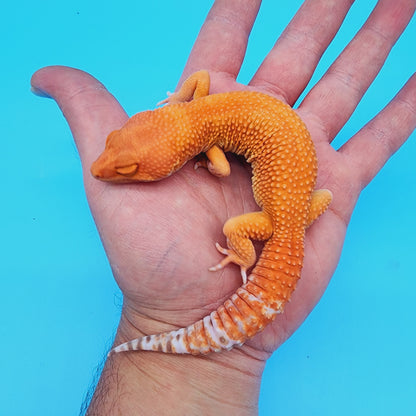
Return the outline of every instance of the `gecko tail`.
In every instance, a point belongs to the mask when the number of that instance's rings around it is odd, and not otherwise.
[[[186,328],[182,328],[178,330],[154,335],[145,336],[124,343],[110,350],[107,356],[109,356],[115,353],[130,351],[156,351],[168,353],[187,353],[184,342]]]
[[[201,355],[224,350],[229,350],[236,346],[241,346],[245,341],[264,329],[266,325],[274,319],[276,315],[282,311],[284,302],[278,301],[270,303],[270,299],[266,300],[268,292],[255,284],[252,275],[248,277],[248,282],[241,287],[222,305],[216,310],[190,326],[169,332],[141,337],[122,344],[112,349],[108,355],[128,351],[155,351],[167,353]]]
[[[130,351],[153,351],[177,354],[192,354],[197,355],[217,351],[224,349],[228,350],[239,342],[233,342],[225,336],[216,342],[207,342],[206,330],[211,331],[214,339],[216,334],[210,321],[210,315],[188,327],[164,333],[141,337],[124,343],[110,350],[109,356],[115,353]]]
[[[153,351],[177,354],[187,354],[200,355],[223,350],[229,350],[235,346],[243,343],[241,335],[236,339],[232,339],[222,326],[222,322],[218,323],[217,310],[201,320],[187,327],[169,332],[141,337],[124,343],[110,350],[109,356],[115,353],[130,351]]]
[[[231,349],[236,346],[241,346],[244,342],[263,330],[277,315],[282,312],[293,291],[300,276],[302,264],[301,258],[303,245],[301,241],[290,245],[284,250],[285,254],[280,262],[276,262],[276,253],[285,249],[272,239],[267,242],[257,263],[246,281],[234,294],[215,310],[202,319],[187,327],[172,331],[159,334],[146,336],[129,341],[116,347],[110,351],[109,355],[126,351],[157,351],[167,353],[200,355]]]

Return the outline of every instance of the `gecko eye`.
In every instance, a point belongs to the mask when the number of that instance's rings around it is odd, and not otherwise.
[[[138,165],[137,163],[133,163],[133,164],[116,168],[116,172],[121,175],[123,176],[130,177],[134,175],[137,171],[139,166]]]

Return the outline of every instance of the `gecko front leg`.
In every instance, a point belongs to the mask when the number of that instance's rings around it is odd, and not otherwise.
[[[207,96],[209,95],[210,81],[209,73],[204,69],[193,74],[187,79],[185,81],[177,92],[171,94],[165,99],[158,103],[158,105],[167,104],[173,104],[186,102]],[[205,167],[214,175],[220,177],[228,176],[230,173],[230,166],[222,149],[215,145],[205,153],[207,159],[203,159],[199,160],[195,163],[194,168]]]
[[[186,79],[182,85],[179,90],[174,93],[168,93],[168,97],[157,104],[158,105],[169,104],[173,104],[186,102],[200,98],[209,95],[210,81],[209,74],[207,70],[202,70],[192,74],[189,78]]]
[[[222,149],[217,146],[212,146],[205,154],[206,158],[202,158],[195,163],[194,168],[195,170],[201,167],[207,168],[211,174],[218,177],[222,177],[229,176],[231,170],[230,165]]]

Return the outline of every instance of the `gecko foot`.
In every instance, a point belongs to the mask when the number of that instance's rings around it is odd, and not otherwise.
[[[156,104],[156,106],[160,106],[165,104],[169,104],[172,96],[174,93],[168,91],[167,94],[168,97],[160,101]]]
[[[218,264],[214,266],[209,268],[209,271],[217,271],[223,268],[228,264],[230,263],[234,263],[240,265],[240,270],[242,278],[243,283],[244,285],[247,281],[247,268],[239,264],[240,263],[239,258],[236,254],[232,249],[226,249],[221,246],[217,243],[215,245],[218,251],[222,254],[226,255],[226,257]]]
[[[199,155],[198,154],[197,159],[194,165],[194,170],[196,170],[199,168],[203,168],[208,169],[208,162],[206,158],[201,155]]]

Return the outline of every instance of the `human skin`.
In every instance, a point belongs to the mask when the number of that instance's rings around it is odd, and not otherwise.
[[[360,193],[397,149],[405,142],[416,126],[416,74],[411,78],[392,101],[373,119],[337,151],[329,145],[347,121],[382,66],[389,52],[413,15],[416,6],[414,0],[380,0],[365,25],[297,108],[297,112],[306,124],[315,143],[319,162],[317,188],[331,189],[334,198],[328,211],[307,230],[305,242],[305,257],[301,280],[284,313],[262,332],[243,346],[224,353],[196,357],[144,352],[112,355],[106,362],[87,415],[188,414],[256,414],[261,377],[267,358],[298,328],[322,295],[337,265],[350,216]],[[107,133],[122,126],[128,117],[116,99],[92,76],[81,71],[64,67],[46,67],[33,74],[32,85],[36,93],[54,98],[68,121],[80,154],[88,200],[116,280],[123,293],[123,309],[114,345],[142,335],[170,330],[188,325],[219,306],[242,283],[238,267],[229,266],[217,273],[208,272],[208,267],[219,262],[215,244],[221,237],[222,224],[230,217],[258,209],[252,196],[250,170],[241,160],[231,157],[231,176],[220,180],[201,169],[195,172],[191,163],[171,177],[156,183],[113,185],[97,181],[89,174],[90,166],[103,149]],[[321,56],[339,28],[353,1],[306,0],[257,71],[248,86],[237,84],[236,78],[244,58],[248,37],[261,1],[216,0],[203,26],[188,60],[182,79],[200,69],[208,69],[211,77],[211,93],[247,89],[265,92],[291,105],[295,103],[308,83]]]

